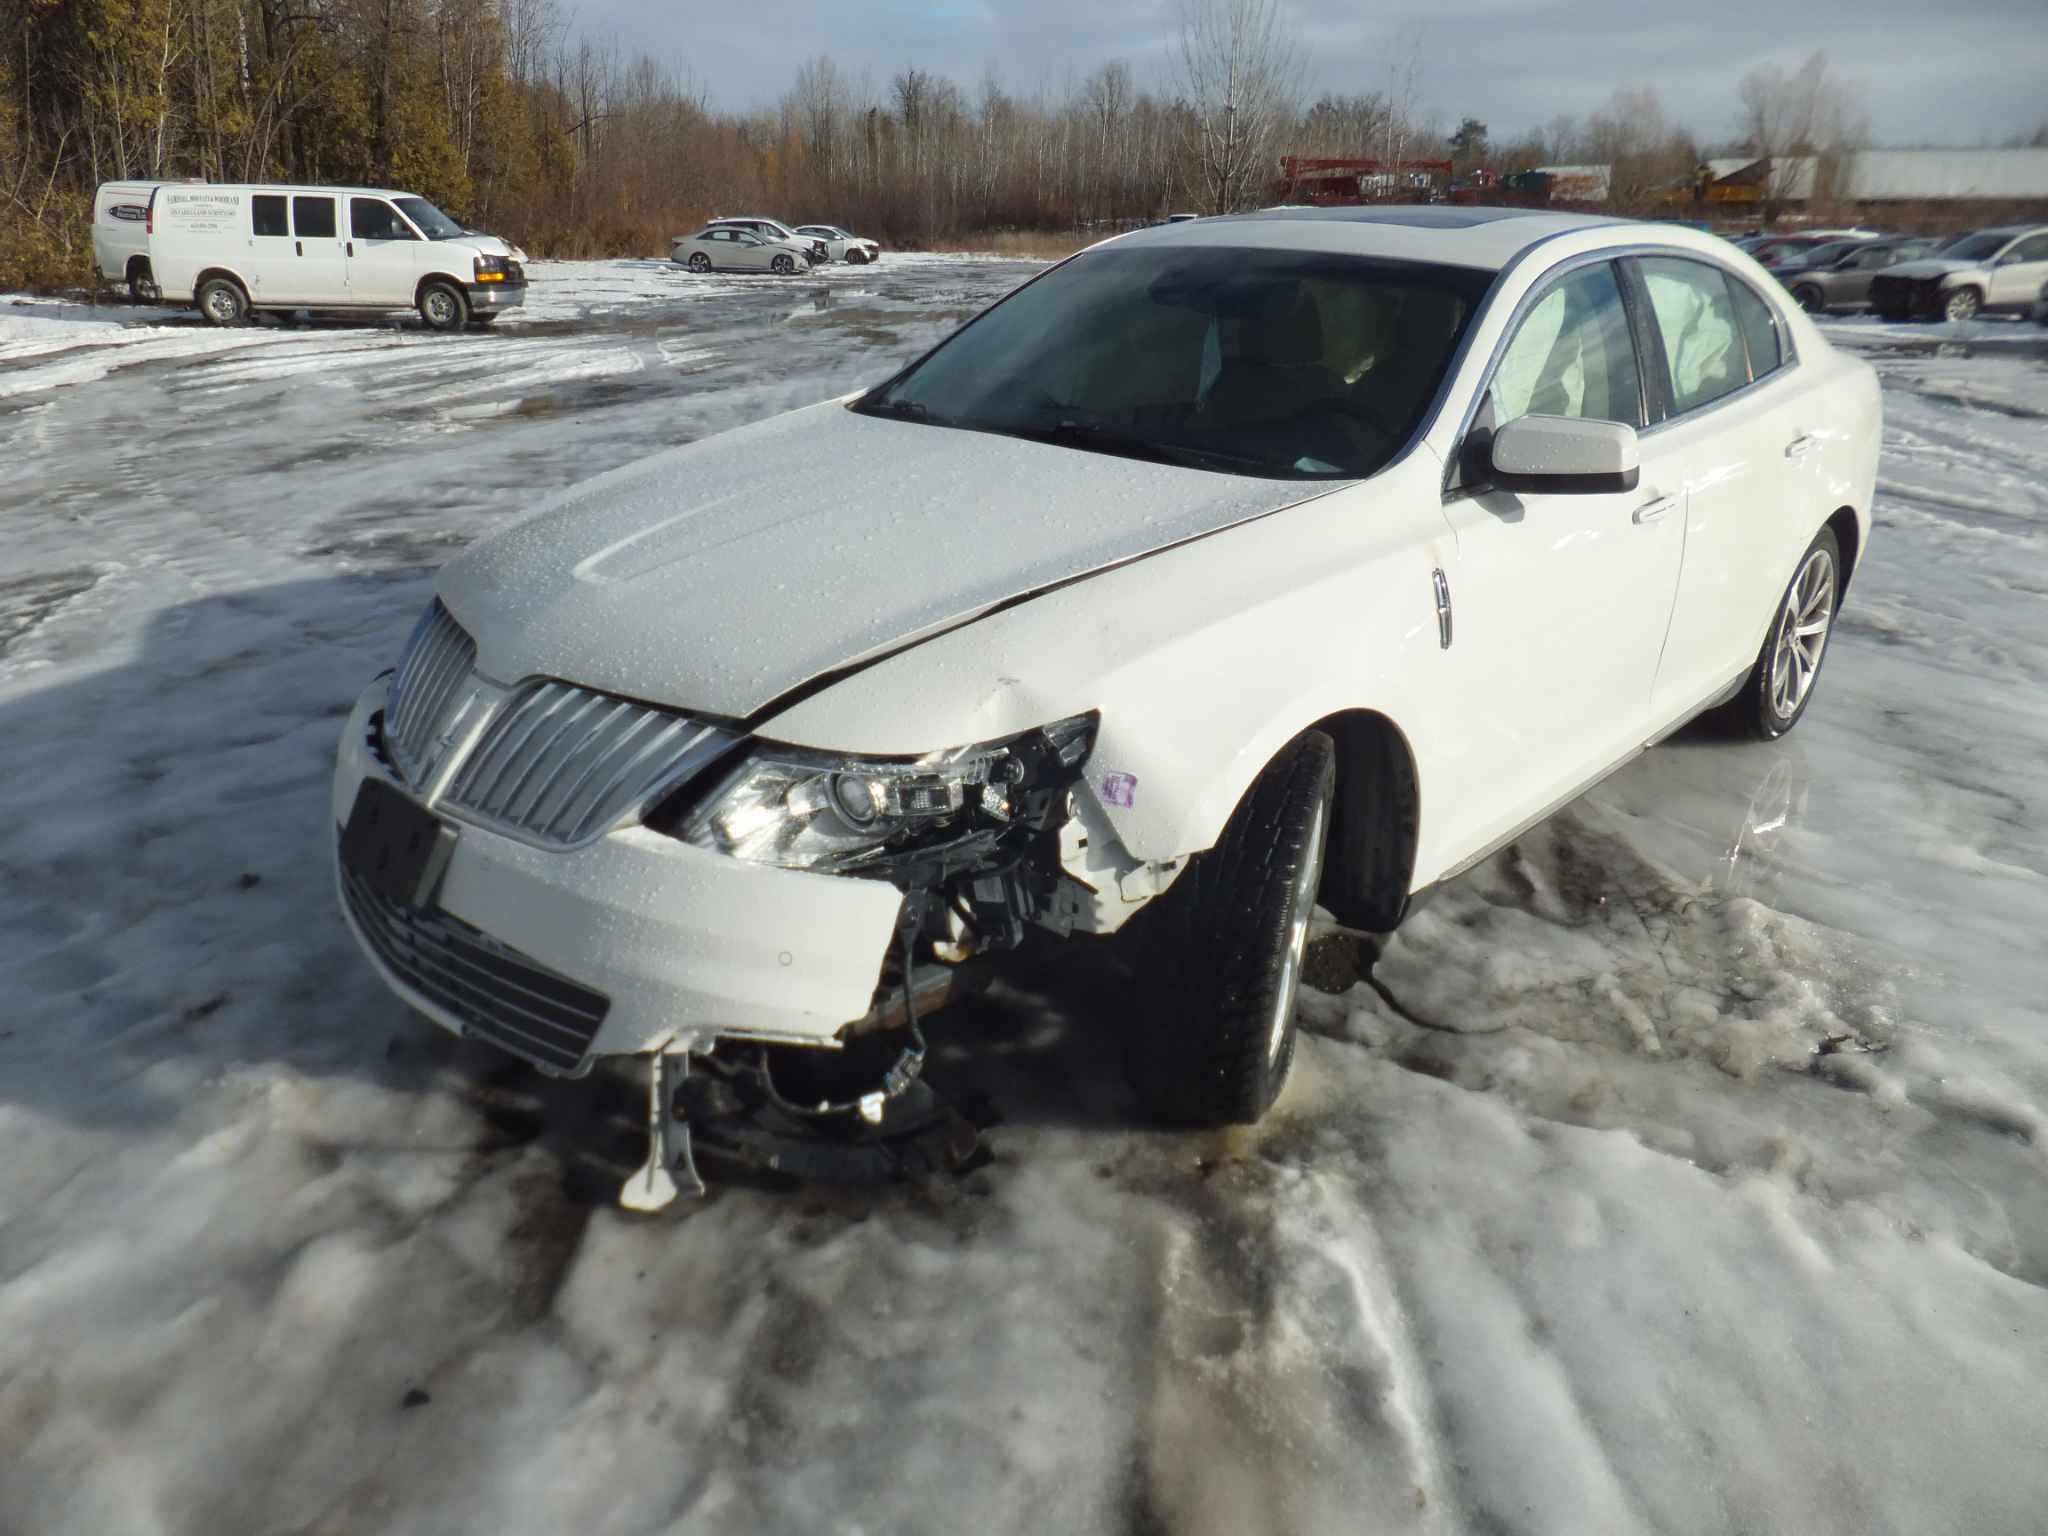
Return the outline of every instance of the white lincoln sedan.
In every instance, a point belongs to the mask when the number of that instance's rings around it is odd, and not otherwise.
[[[1692,717],[1717,707],[1765,739],[1792,729],[1810,705],[1835,614],[1867,542],[1881,416],[1873,371],[1834,350],[1765,272],[1724,242],[1677,227],[1479,208],[1289,211],[1150,228],[1091,248],[1036,277],[877,387],[677,449],[589,482],[452,561],[394,672],[363,691],[343,736],[332,794],[342,911],[384,980],[433,1020],[570,1076],[612,1053],[650,1056],[650,1156],[624,1198],[649,1208],[696,1184],[675,1095],[687,1069],[752,1072],[772,1094],[775,1060],[855,1040],[888,1070],[816,1111],[882,1122],[923,1061],[918,1019],[940,1005],[969,957],[1015,947],[1032,927],[1078,938],[1121,930],[1155,971],[1131,1058],[1143,1105],[1178,1124],[1252,1122],[1273,1105],[1293,1060],[1295,994],[1312,907],[1372,932]]]

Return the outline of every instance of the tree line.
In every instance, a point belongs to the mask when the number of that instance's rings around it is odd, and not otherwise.
[[[1280,0],[1184,0],[1170,66],[1149,82],[1119,59],[1058,81],[1010,82],[992,65],[968,85],[911,65],[880,79],[820,55],[801,64],[778,102],[744,111],[716,108],[703,88],[610,44],[571,34],[555,0],[0,0],[0,288],[87,280],[91,188],[120,177],[388,185],[422,193],[467,223],[509,236],[536,254],[569,257],[666,252],[666,240],[712,214],[751,211],[841,223],[897,246],[941,243],[1000,229],[1074,229],[1183,211],[1218,212],[1272,200],[1279,154],[1483,160],[1505,169],[1579,157],[1613,163],[1613,202],[1630,208],[1691,168],[1698,148],[1646,89],[1624,90],[1582,127],[1570,119],[1497,147],[1473,118],[1446,138],[1419,109],[1420,32],[1390,39],[1384,75],[1353,92],[1304,100],[1302,59]],[[1782,143],[1815,136],[1810,113],[1779,110],[1758,131]],[[1805,72],[1778,95],[1826,97]]]

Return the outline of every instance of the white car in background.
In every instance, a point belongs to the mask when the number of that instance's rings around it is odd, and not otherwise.
[[[826,225],[804,225],[795,230],[798,237],[823,242],[829,260],[865,265],[879,259],[881,248],[876,241],[853,235],[842,227]]]
[[[963,958],[1016,946],[1029,930],[1104,936],[1143,916],[1132,952],[1151,970],[1132,1068],[1145,1107],[1178,1124],[1253,1122],[1273,1104],[1294,1058],[1296,991],[1312,908],[1372,932],[1702,711],[1722,705],[1757,737],[1781,736],[1808,710],[1838,606],[1869,538],[1881,414],[1873,370],[1833,348],[1761,268],[1716,238],[1677,227],[1507,210],[1387,207],[1209,219],[1126,234],[1049,268],[876,388],[677,448],[590,482],[452,560],[395,673],[366,687],[344,729],[331,802],[342,910],[384,980],[432,1019],[569,1076],[620,1053],[650,1056],[650,1155],[623,1198],[647,1209],[697,1185],[676,1093],[691,1062],[774,1089],[771,1046],[835,1048],[864,1033],[892,1036],[874,1087],[814,1111],[883,1120],[924,1059],[917,1018],[940,1004]]]
[[[708,221],[712,227],[724,227],[750,231],[769,241],[785,243],[807,251],[815,262],[823,262],[829,259],[826,245],[821,239],[801,235],[779,221],[761,216],[722,216]]]
[[[714,224],[690,236],[677,236],[672,239],[671,260],[701,274],[716,270],[767,271],[786,276],[809,270],[815,260],[808,244],[769,239],[747,228]]]

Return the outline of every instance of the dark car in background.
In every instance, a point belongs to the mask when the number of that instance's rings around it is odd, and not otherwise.
[[[1868,308],[1873,280],[1884,269],[1928,255],[1935,249],[1936,240],[1922,237],[1898,237],[1853,242],[1831,243],[1816,250],[1801,264],[1780,268],[1775,274],[1801,306],[1811,314]]]

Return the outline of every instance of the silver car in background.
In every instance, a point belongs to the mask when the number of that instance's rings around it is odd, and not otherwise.
[[[750,230],[714,224],[693,235],[673,237],[670,259],[700,274],[716,270],[766,271],[790,276],[810,269],[814,259],[808,246],[766,238]]]

